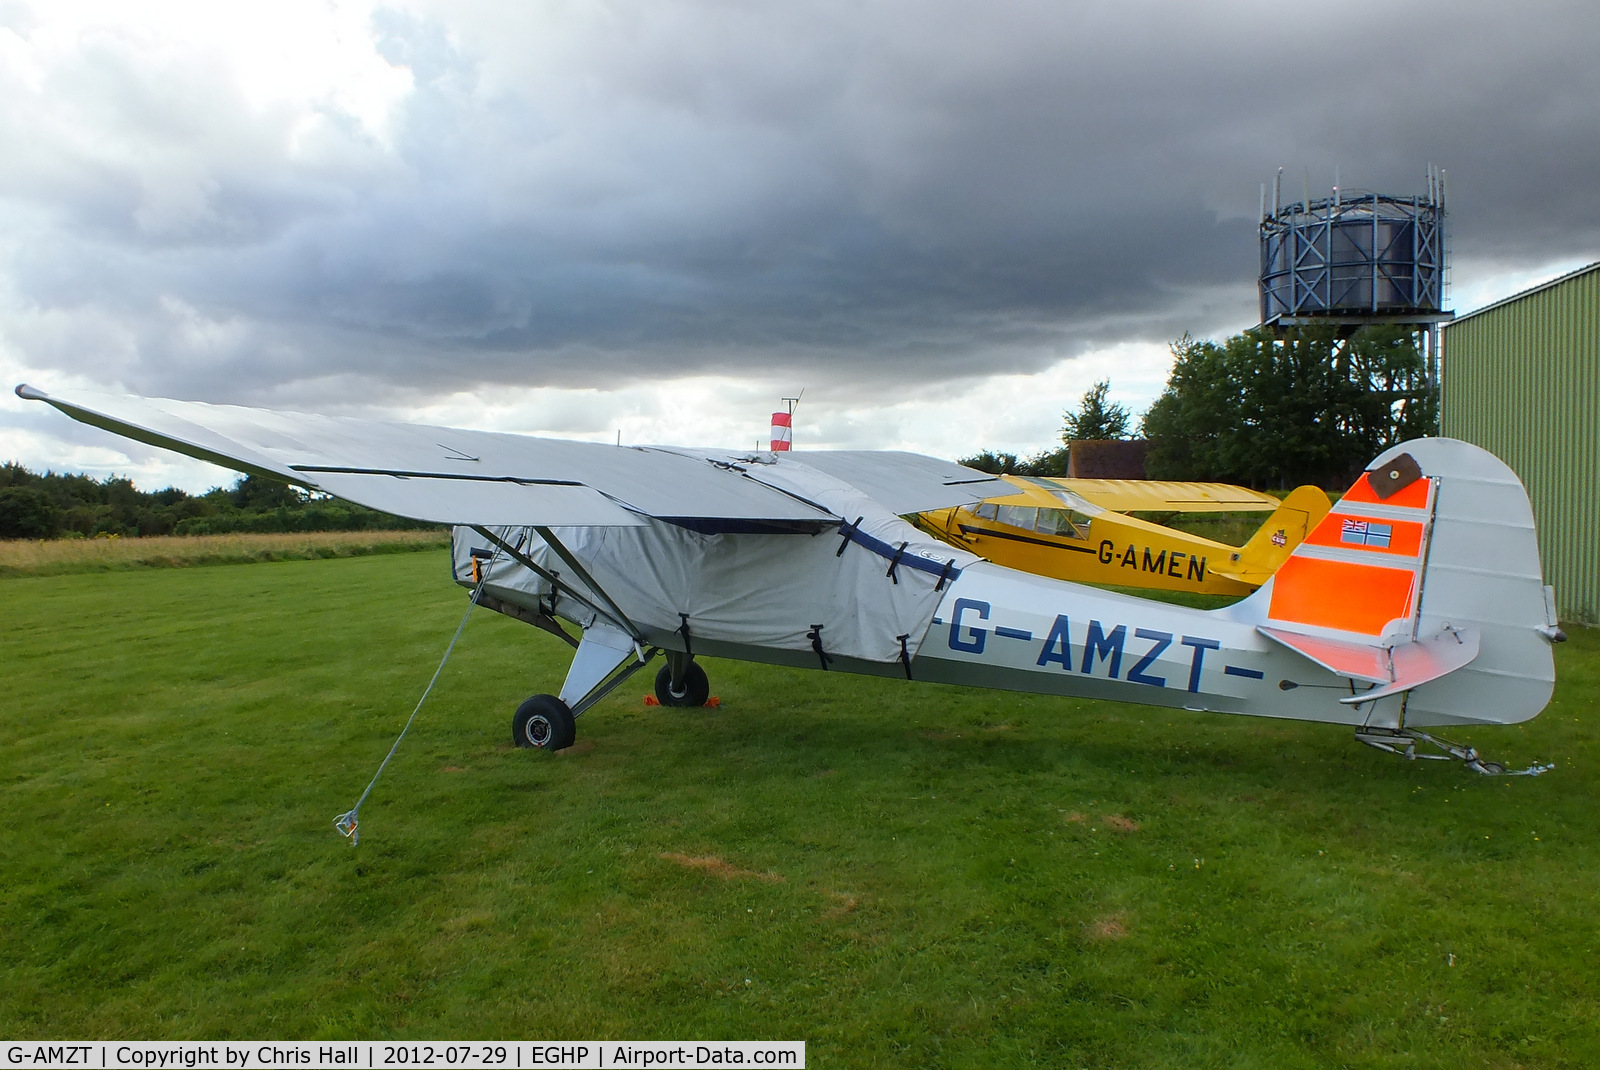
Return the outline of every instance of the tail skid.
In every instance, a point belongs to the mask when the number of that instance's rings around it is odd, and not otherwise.
[[[1357,730],[1355,737],[1357,741],[1371,747],[1401,756],[1409,760],[1461,760],[1471,771],[1490,776],[1538,776],[1555,768],[1555,763],[1536,763],[1523,770],[1508,770],[1504,764],[1484,759],[1475,748],[1443,739],[1418,730],[1398,729],[1363,728]],[[1430,745],[1446,753],[1417,753],[1418,743]]]

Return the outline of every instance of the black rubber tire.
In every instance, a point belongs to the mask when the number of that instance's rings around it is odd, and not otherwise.
[[[681,693],[675,693],[671,686],[671,666],[663,666],[657,674],[655,682],[655,693],[660,705],[674,707],[703,707],[710,696],[709,681],[704,669],[696,662],[691,661],[686,670]]]
[[[513,741],[517,747],[551,750],[561,750],[572,746],[575,740],[575,719],[566,703],[555,696],[538,693],[524,701],[518,708],[513,718],[512,731]]]

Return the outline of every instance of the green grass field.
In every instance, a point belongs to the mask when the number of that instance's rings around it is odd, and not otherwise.
[[[411,552],[449,546],[449,532],[444,530],[376,530],[349,532],[256,533],[214,535],[0,540],[0,578],[229,564]]]
[[[1600,633],[1580,628],[1559,652],[1555,703],[1529,725],[1462,734],[1496,759],[1560,763],[1544,778],[1486,779],[1447,763],[1409,763],[1355,745],[1346,730],[709,662],[716,711],[645,708],[643,673],[579,721],[579,746],[559,756],[511,748],[509,714],[525,694],[559,687],[567,648],[526,626],[479,610],[416,725],[363,813],[363,844],[353,850],[330,826],[356,799],[415,702],[466,604],[441,551],[385,556],[0,580],[4,697],[0,701],[0,1036],[11,1038],[804,1038],[812,1066],[1582,1067],[1600,1064],[1599,748],[1591,731],[1600,684]]]

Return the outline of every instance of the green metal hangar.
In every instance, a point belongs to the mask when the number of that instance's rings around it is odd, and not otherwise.
[[[1529,491],[1538,527],[1546,582],[1553,585],[1562,620],[1600,624],[1600,266],[1598,262],[1454,320],[1444,328],[1441,433],[1476,444],[1495,453],[1517,472]]]

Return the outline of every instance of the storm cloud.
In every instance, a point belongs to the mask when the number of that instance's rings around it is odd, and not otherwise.
[[[440,395],[528,388],[596,389],[707,376],[811,382],[860,404],[961,388],[995,375],[1029,376],[1081,354],[1239,328],[1253,321],[1259,186],[1284,166],[1286,195],[1324,195],[1332,185],[1420,193],[1428,164],[1447,167],[1455,277],[1595,257],[1599,249],[1600,9],[1591,3],[1405,5],[820,3],[777,5],[652,0],[638,3],[279,5],[235,13],[0,5],[0,357],[15,374],[188,398],[320,407],[416,406]]]

